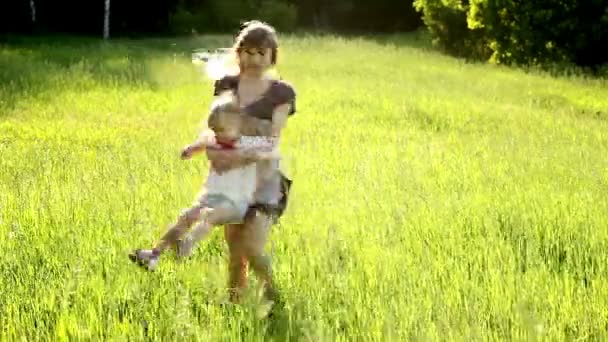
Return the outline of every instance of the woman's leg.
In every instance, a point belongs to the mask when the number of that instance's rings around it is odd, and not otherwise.
[[[231,224],[225,226],[225,239],[228,245],[229,251],[229,279],[228,283],[230,299],[233,302],[238,302],[244,290],[247,286],[247,281],[248,261],[243,246],[243,236],[244,224]]]
[[[266,253],[264,249],[267,242],[272,224],[272,220],[270,216],[259,211],[256,211],[255,215],[249,215],[242,230],[241,241],[244,252],[252,268],[256,275],[264,284],[264,296],[269,300],[275,301],[279,300],[279,294],[275,286],[273,278],[271,260],[270,256]]]

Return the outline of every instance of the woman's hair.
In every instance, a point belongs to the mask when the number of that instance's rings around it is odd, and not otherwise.
[[[275,29],[269,24],[256,20],[241,23],[241,24],[230,53],[218,59],[211,60],[207,63],[206,70],[207,75],[212,79],[216,80],[225,75],[233,75],[238,74],[240,69],[239,54],[243,49],[250,48],[271,48],[271,65],[275,66],[277,62],[278,48],[278,39]]]
[[[252,21],[245,22],[240,25],[240,30],[235,40],[235,43],[233,47],[234,53],[236,53],[238,59],[238,54],[242,49],[251,48],[271,48],[271,64],[275,65],[277,60],[278,40],[276,32],[274,28],[268,24],[255,20]]]

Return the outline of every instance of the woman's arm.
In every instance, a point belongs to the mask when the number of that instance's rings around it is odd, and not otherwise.
[[[272,136],[279,137],[282,130],[286,125],[288,117],[292,107],[290,103],[286,103],[276,107],[273,113],[272,122]]]
[[[213,167],[220,171],[227,169],[236,165],[243,166],[249,163],[263,159],[272,158],[276,156],[263,154],[255,157],[245,155],[238,150],[215,150],[207,149],[207,155]],[[275,137],[279,137],[283,129],[286,125],[289,115],[293,114],[295,93],[291,86],[283,86],[278,95],[279,100],[281,104],[275,106],[272,112],[272,130],[271,134]],[[251,108],[246,108],[245,115],[251,115],[255,117],[252,112]]]
[[[212,168],[220,172],[235,168],[241,167],[254,162],[264,159],[264,155],[250,154],[245,154],[240,151],[236,149],[207,149],[206,152],[208,158],[211,164]]]

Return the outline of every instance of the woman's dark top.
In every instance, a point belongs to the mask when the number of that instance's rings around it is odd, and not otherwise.
[[[296,113],[295,100],[296,94],[292,86],[286,82],[281,80],[273,80],[267,91],[263,94],[262,98],[248,105],[244,108],[244,112],[249,115],[262,119],[272,120],[272,115],[275,107],[287,103],[291,104],[290,116]],[[236,94],[239,83],[239,76],[226,76],[221,79],[214,82],[214,97],[225,91],[231,91]]]
[[[243,112],[248,115],[259,118],[272,121],[274,109],[278,106],[287,103],[292,106],[288,115],[291,116],[296,113],[295,101],[296,93],[292,86],[286,82],[281,80],[273,80],[267,91],[263,94],[261,98],[248,105],[243,108]],[[282,196],[277,205],[265,203],[255,203],[251,205],[248,214],[254,213],[257,210],[271,216],[275,223],[282,215],[287,205],[290,188],[293,182],[288,178],[279,170],[278,171],[281,179],[280,184],[280,189]],[[239,80],[239,75],[225,76],[214,83],[214,96],[218,96],[225,91],[231,91],[236,95],[238,90]]]

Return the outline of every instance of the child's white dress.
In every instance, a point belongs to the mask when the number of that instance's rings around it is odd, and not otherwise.
[[[200,196],[199,201],[203,206],[211,208],[221,207],[233,209],[234,215],[230,217],[229,221],[223,224],[238,223],[242,223],[249,207],[253,202],[258,183],[258,166],[255,161],[247,165],[220,173],[211,169],[208,176],[205,186],[204,193]],[[241,150],[253,151],[276,149],[276,146],[263,139],[249,139],[254,137],[243,137],[235,144],[234,148]]]

